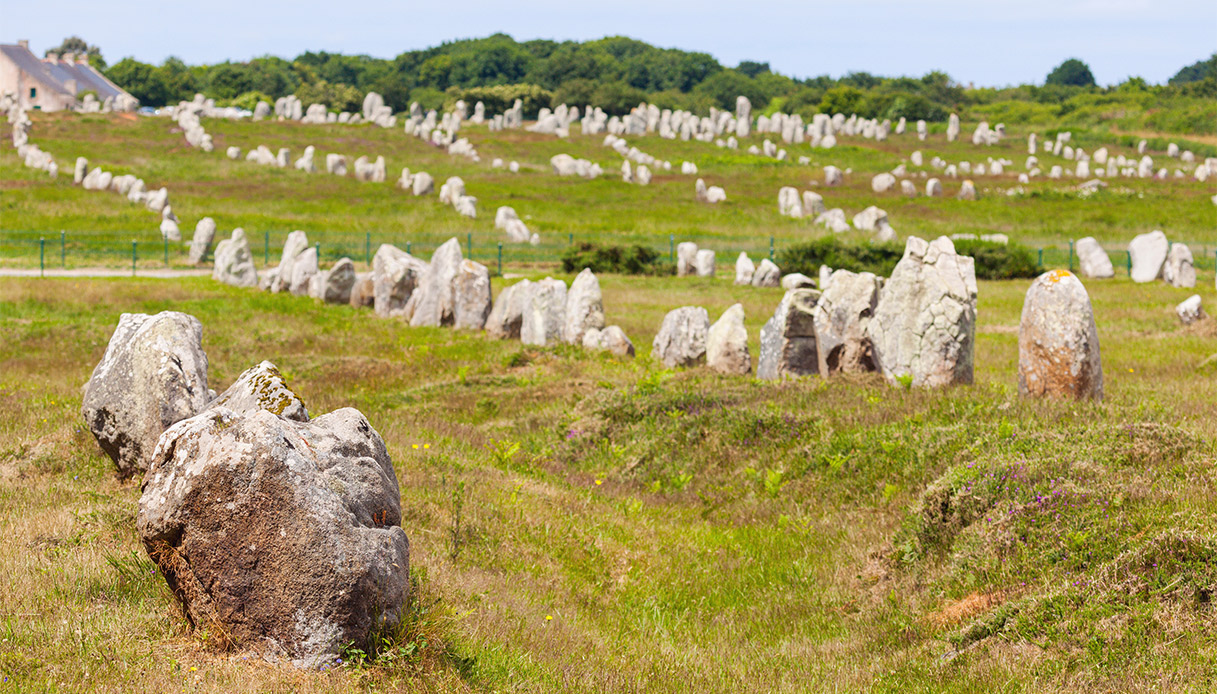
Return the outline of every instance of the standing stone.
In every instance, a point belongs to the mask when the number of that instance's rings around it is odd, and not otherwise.
[[[430,326],[435,327],[452,325],[455,319],[455,299],[453,283],[459,271],[462,258],[459,242],[454,236],[440,246],[434,253],[430,263],[410,301],[411,306],[405,310],[410,314],[410,324],[414,327]]]
[[[741,252],[737,260],[735,267],[735,277],[734,284],[746,286],[751,284],[755,268],[753,263],[745,252]]]
[[[1158,229],[1149,233],[1136,236],[1129,244],[1129,252],[1131,260],[1131,276],[1134,282],[1142,283],[1151,282],[1161,277],[1163,268],[1170,249],[1170,245],[1164,233]]]
[[[419,172],[412,177],[411,191],[414,196],[430,195],[434,191],[434,179],[428,172]]]
[[[457,329],[482,330],[492,307],[491,287],[489,270],[483,265],[469,259],[463,259],[460,263],[459,269],[454,281],[454,318],[453,325]]]
[[[179,225],[174,219],[168,218],[164,218],[161,223],[159,229],[164,239],[173,242],[181,242],[181,235]]]
[[[308,241],[305,232],[297,230],[290,233],[285,242],[284,247],[275,277],[270,286],[270,291],[277,293],[290,288],[292,277],[292,268],[297,258],[308,246]]]
[[[813,313],[820,374],[825,377],[834,372],[854,373],[875,371],[872,345],[867,333],[867,327],[878,303],[881,283],[875,275],[868,272],[856,273],[845,270],[835,270],[826,284]]]
[[[488,337],[499,339],[519,339],[521,335],[522,322],[527,302],[530,300],[529,289],[532,283],[525,279],[504,289],[495,301],[485,326]]]
[[[671,310],[665,317],[660,329],[653,341],[652,357],[666,368],[671,368],[696,365],[705,359],[707,338],[710,326],[708,313],[704,308],[687,306]]]
[[[606,350],[617,356],[624,357],[635,357],[634,345],[619,326],[611,325],[602,330],[596,329],[590,329],[584,336],[582,344],[585,349],[594,350]]]
[[[1098,334],[1088,294],[1078,278],[1067,270],[1055,270],[1040,275],[1032,284],[1026,295],[1019,330],[1019,370],[1018,383],[1020,395],[1034,397],[1092,398],[1098,400],[1103,398],[1103,381]]]
[[[120,478],[128,478],[147,469],[158,439],[168,427],[203,410],[213,395],[207,387],[208,360],[201,346],[202,327],[197,318],[183,313],[167,311],[156,314],[122,314],[105,352],[84,388],[82,414],[89,429],[104,452],[114,460]]]
[[[1099,243],[1092,237],[1084,237],[1074,245],[1078,255],[1082,274],[1091,278],[1109,278],[1114,277],[1114,268],[1108,255]]]
[[[405,308],[427,272],[428,266],[426,262],[416,258],[390,244],[382,244],[373,258],[373,268],[371,274],[373,305],[376,314],[383,317],[400,316],[404,315]]]
[[[1182,324],[1188,325],[1207,317],[1202,307],[1202,300],[1201,295],[1197,294],[1190,297],[1178,305],[1175,310]]]
[[[268,361],[263,361],[243,372],[231,386],[207,405],[208,409],[223,407],[243,415],[252,414],[261,410],[266,410],[274,414],[296,421],[305,422],[309,421],[309,415],[303,402],[299,397],[287,384],[281,373],[275,365]]]
[[[1196,275],[1193,256],[1189,248],[1186,244],[1176,242],[1172,243],[1162,270],[1162,275],[1165,282],[1173,287],[1186,288],[1194,288],[1196,284]]]
[[[409,590],[409,546],[400,524],[400,495],[397,479],[382,439],[358,410],[345,408],[302,423],[262,410],[244,415],[221,406],[179,423],[166,432],[149,466],[136,520],[137,533],[194,627],[223,643],[234,642],[303,667],[316,668],[339,657],[348,643],[362,643],[400,623]]]
[[[744,324],[744,310],[742,304],[737,303],[730,307],[709,329],[707,337],[706,352],[707,366],[720,373],[741,375],[748,374],[751,370],[751,360],[748,345],[747,331]]]
[[[216,233],[216,222],[210,217],[204,217],[197,224],[190,248],[189,257],[191,264],[197,264],[203,261],[210,250]]]
[[[222,240],[216,247],[214,258],[213,279],[229,285],[241,287],[254,287],[258,285],[258,278],[251,251],[242,228],[236,228],[229,239]]]
[[[696,272],[696,262],[698,251],[698,247],[696,243],[690,242],[683,242],[678,244],[676,249],[677,261],[677,276],[681,277],[694,275]]]
[[[908,237],[904,255],[883,287],[874,316],[866,328],[873,346],[876,366],[891,383],[898,383],[901,378],[911,378],[911,385],[919,387],[939,387],[960,383],[971,384],[973,377],[974,341],[977,290],[973,258],[956,254],[951,240],[945,236],[928,243],[917,237]]]
[[[961,200],[973,201],[977,199],[977,192],[974,183],[969,178],[963,181],[960,190],[956,197]]]
[[[947,132],[947,142],[953,142],[957,140],[960,133],[960,121],[958,115],[952,112],[949,117]]]
[[[88,172],[88,160],[84,157],[78,157],[75,162],[74,175],[74,183],[79,185],[83,182]]]
[[[602,329],[605,325],[605,320],[601,290],[597,279],[590,269],[584,268],[571,283],[566,299],[563,334],[563,338],[568,344],[582,345],[585,332],[591,329]]]
[[[824,166],[825,182],[825,186],[840,186],[843,182],[843,175],[840,169],[834,166]]]
[[[818,361],[814,322],[814,310],[821,292],[811,289],[796,289],[786,293],[772,316],[762,328],[760,335],[760,353],[758,361],[757,378],[771,380],[817,373]]]
[[[925,189],[925,195],[928,197],[941,197],[943,194],[943,188],[939,178],[932,178],[927,181]]]
[[[802,210],[804,215],[814,217],[828,211],[823,201],[823,197],[817,193],[812,191],[804,191],[802,195]]]
[[[373,274],[370,272],[356,273],[355,283],[352,288],[349,305],[355,308],[374,308],[375,298]]]
[[[352,290],[355,284],[356,276],[353,262],[348,258],[344,257],[337,261],[334,265],[324,276],[324,280],[318,296],[326,303],[343,304],[349,304]]]
[[[521,327],[520,336],[522,344],[544,346],[562,341],[565,320],[565,309],[567,289],[563,281],[548,277],[528,287]]]
[[[872,179],[872,190],[876,193],[884,193],[891,189],[896,183],[896,177],[890,173],[885,172],[876,175]]]
[[[787,291],[803,288],[816,288],[816,282],[809,277],[801,273],[791,273],[783,276],[780,282],[780,287]]]
[[[700,277],[714,277],[716,272],[716,256],[715,251],[707,249],[699,249],[695,257],[695,267],[696,275]]]
[[[291,279],[289,287],[292,294],[298,296],[303,296],[307,295],[312,278],[319,272],[319,259],[316,247],[309,247],[297,256],[291,267]]]
[[[771,261],[765,257],[752,275],[752,286],[757,287],[776,287],[780,286],[781,274],[780,269]]]

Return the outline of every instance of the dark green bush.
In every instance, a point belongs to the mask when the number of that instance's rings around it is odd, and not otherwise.
[[[777,255],[777,263],[784,273],[799,272],[815,278],[821,265],[858,272],[868,272],[888,277],[903,254],[904,244],[871,242],[851,243],[834,236],[826,236],[780,250]],[[1030,249],[1014,242],[1008,245],[976,240],[958,239],[953,242],[957,252],[974,258],[977,279],[998,279],[1029,278],[1037,276],[1041,271]]]
[[[564,272],[575,273],[587,267],[596,273],[608,273],[638,275],[653,275],[670,274],[672,269],[669,263],[661,259],[657,251],[641,245],[623,246],[614,245],[606,246],[583,242],[564,251],[562,258],[562,264]]]

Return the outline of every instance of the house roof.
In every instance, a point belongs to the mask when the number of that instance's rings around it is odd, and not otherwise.
[[[96,93],[98,100],[104,101],[106,98],[125,93],[104,77],[90,65],[73,62],[65,62],[49,63],[39,59],[27,49],[19,45],[0,44],[0,53],[15,64],[19,69],[41,82],[45,87],[69,96],[76,96],[66,86],[67,80],[75,80],[77,87],[76,94],[92,91]]]

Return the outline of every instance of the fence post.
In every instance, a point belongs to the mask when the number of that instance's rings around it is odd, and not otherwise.
[[[166,235],[163,240],[164,242],[164,263],[167,267],[169,264],[169,241]]]
[[[674,235],[670,233],[669,240],[669,250],[670,262],[675,262],[674,253]]]
[[[769,245],[769,259],[772,261],[774,258],[775,253],[774,246],[774,237],[771,235]]]
[[[1073,250],[1074,244],[1071,238],[1069,241],[1068,270],[1072,273],[1073,269],[1072,262],[1073,264]]]
[[[1038,266],[1042,268],[1043,266],[1043,248],[1038,248]]]
[[[370,232],[365,232],[365,261],[368,265],[371,263],[370,248]]]
[[[61,230],[61,266],[66,268],[66,233]]]
[[[1131,278],[1131,252],[1126,250],[1126,265],[1128,274]]]
[[[314,248],[317,258],[319,265],[321,261],[320,242],[315,242]]]
[[[568,233],[568,245],[572,245],[573,247],[573,232],[569,232],[571,233]]]
[[[472,236],[471,232],[467,232],[467,257],[471,260],[473,259],[472,246]]]
[[[498,245],[497,262],[498,268],[498,276],[503,277],[502,264],[502,256],[503,246],[502,242],[499,242]]]
[[[269,232],[268,230],[264,232],[264,267],[269,264]]]
[[[45,265],[44,261],[45,249],[45,239],[43,236],[40,240],[40,277],[45,277]]]
[[[412,245],[410,241],[407,241],[406,246],[407,255],[411,253],[411,245]]]
[[[134,277],[136,273],[137,247],[137,243],[134,239],[132,242],[132,276]]]

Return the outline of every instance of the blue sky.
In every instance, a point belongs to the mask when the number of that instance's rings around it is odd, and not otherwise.
[[[940,68],[960,82],[994,86],[1041,81],[1051,68],[1069,56],[1088,62],[1100,84],[1115,84],[1133,74],[1161,83],[1182,67],[1217,51],[1217,1],[1195,0],[912,0],[715,2],[679,0],[571,0],[408,2],[365,0],[350,2],[223,0],[184,3],[144,0],[133,2],[0,0],[0,42],[27,38],[38,53],[74,33],[99,46],[111,64],[126,55],[156,63],[173,54],[193,64],[246,59],[267,53],[290,58],[307,49],[386,56],[451,40],[505,32],[517,38],[587,39],[620,34],[668,47],[707,51],[729,66],[745,59],[768,61],[775,70],[800,77],[860,70],[885,75],[918,75]]]

